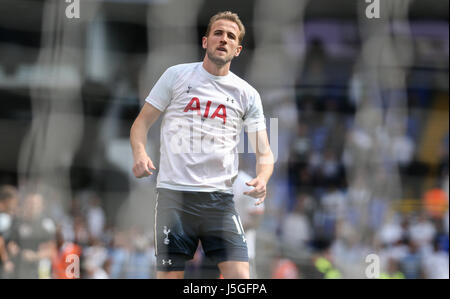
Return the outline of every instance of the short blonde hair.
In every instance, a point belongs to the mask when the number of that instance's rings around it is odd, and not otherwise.
[[[232,21],[237,24],[240,31],[240,33],[238,37],[239,43],[240,44],[241,44],[245,35],[245,28],[242,22],[237,14],[230,11],[223,11],[225,12],[220,12],[211,17],[208,24],[205,36],[207,37],[209,34],[213,23],[219,20],[223,19]]]

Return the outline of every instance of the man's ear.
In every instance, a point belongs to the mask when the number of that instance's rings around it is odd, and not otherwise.
[[[207,47],[207,37],[203,36],[205,37],[202,37],[202,45],[203,49],[206,49]]]
[[[242,45],[240,45],[236,48],[235,57],[238,57],[239,56],[241,51],[242,51]]]

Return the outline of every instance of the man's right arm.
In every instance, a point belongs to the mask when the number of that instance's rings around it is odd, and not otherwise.
[[[133,124],[131,128],[130,135],[130,143],[132,148],[134,161],[133,168],[133,174],[138,178],[146,177],[152,174],[151,170],[156,170],[151,159],[147,154],[145,146],[147,142],[147,135],[150,128],[159,117],[162,112],[156,108],[152,105],[146,102],[142,108],[139,114]]]

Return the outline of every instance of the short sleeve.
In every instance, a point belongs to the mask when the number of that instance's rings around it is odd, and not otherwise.
[[[166,109],[170,102],[172,97],[172,90],[173,84],[175,80],[175,72],[172,66],[166,70],[156,83],[145,100],[147,102],[157,108],[158,110],[163,111]]]
[[[261,98],[258,92],[256,90],[253,94],[253,99],[249,102],[251,103],[245,115],[244,120],[244,124],[246,132],[255,132],[267,129],[266,128],[265,121],[262,104]]]

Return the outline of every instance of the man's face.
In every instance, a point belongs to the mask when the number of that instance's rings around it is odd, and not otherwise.
[[[0,202],[0,213],[14,214],[16,210],[18,200],[17,197],[13,196]]]
[[[231,21],[223,19],[220,19],[213,23],[209,34],[207,37],[203,37],[202,41],[202,45],[205,50],[206,48],[206,54],[209,60],[215,64],[221,66],[229,63],[232,59],[240,54],[242,47],[239,43],[239,39],[238,39],[240,32],[239,28],[237,24]]]
[[[42,213],[43,209],[43,199],[42,195],[38,194],[31,194],[26,197],[26,199],[24,204],[25,217],[30,219],[38,216]]]
[[[17,209],[18,202],[18,198],[14,196],[14,197],[9,198],[7,202],[7,212],[10,214],[15,214]]]

